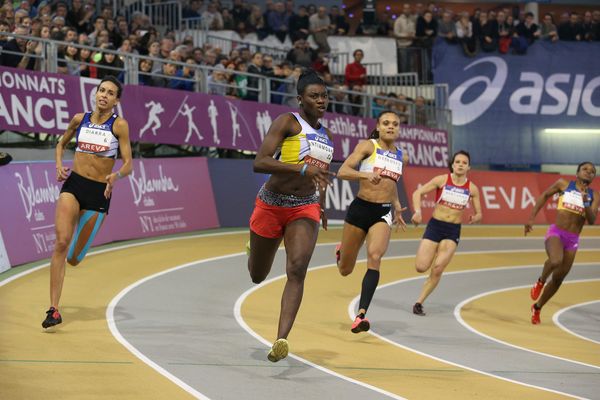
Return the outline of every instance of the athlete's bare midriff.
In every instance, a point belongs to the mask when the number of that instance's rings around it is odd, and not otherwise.
[[[115,163],[115,159],[106,157],[102,157],[88,153],[77,152],[76,151],[72,170],[76,173],[88,179],[100,182],[106,182],[106,176],[111,173]]]
[[[302,197],[313,195],[317,191],[315,184],[311,178],[297,174],[289,174],[273,174],[266,183],[265,188],[270,191],[277,193],[297,196]]]
[[[434,210],[433,214],[433,218],[445,222],[457,224],[462,224],[462,217],[464,210],[459,210],[451,208],[441,204],[437,204]]]
[[[392,203],[395,199],[395,190],[396,182],[389,178],[382,177],[381,181],[377,184],[373,184],[366,180],[360,180],[360,187],[357,196],[362,199],[374,203]]]
[[[562,210],[557,210],[557,216],[555,221],[555,225],[559,228],[573,233],[580,234],[582,230],[585,223],[585,219],[584,217],[571,212]]]

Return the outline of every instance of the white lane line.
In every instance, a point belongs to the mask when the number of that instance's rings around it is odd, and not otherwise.
[[[209,262],[242,255],[246,253],[233,254],[205,259],[200,262],[195,261],[184,264],[153,274],[135,282],[124,289],[116,296],[112,299],[107,308],[106,313],[106,318],[111,334],[129,351],[143,362],[187,392],[198,399],[205,400],[211,400],[206,396],[199,392],[176,376],[172,374],[146,356],[122,336],[116,325],[114,314],[116,308],[120,300],[124,297],[131,291],[142,284],[160,276],[185,268]]]
[[[522,382],[490,373],[461,364],[450,361],[412,348],[393,341],[372,331],[367,332],[383,341],[395,346],[434,360],[452,365],[474,372],[495,378],[524,386],[542,390],[574,398],[578,399],[587,400],[585,398],[551,389]],[[495,271],[519,268],[540,268],[540,265],[524,265],[522,266],[508,266],[467,270],[445,272],[445,275],[452,274],[462,274],[474,272],[480,272]],[[350,303],[348,307],[348,314],[351,321],[355,319],[356,306],[361,295],[357,295]],[[377,287],[377,290],[390,286],[421,279],[425,277],[420,277],[414,277],[388,283]],[[575,263],[578,265],[596,265],[598,263],[590,262],[588,263]],[[475,253],[495,253],[492,251],[484,251],[482,252],[472,252]],[[408,256],[402,257],[389,257],[392,258],[407,258]],[[357,263],[367,261],[366,260],[358,260]],[[520,287],[530,287],[528,285]],[[473,330],[475,333],[479,333]]]
[[[491,341],[511,347],[524,351],[576,364],[596,369],[600,369],[600,366],[586,363],[550,354],[537,351],[503,341],[483,333],[475,329],[462,319],[460,312],[464,305],[480,298],[498,293],[531,287],[531,285],[521,285],[484,292],[466,299],[459,303],[454,310],[454,316],[461,325],[470,331]],[[600,281],[600,278],[589,278],[591,279],[565,280],[562,284],[566,284],[595,281]],[[597,265],[599,263],[575,263],[574,265]]]
[[[285,278],[285,275],[280,275],[264,281],[243,293],[237,300],[234,307],[234,313],[237,323],[249,334],[269,348],[271,347],[272,343],[261,336],[257,333],[246,323],[241,314],[241,308],[243,303],[250,294],[275,281]],[[335,377],[371,390],[397,400],[406,400],[405,398],[371,385],[343,375],[291,353],[287,356],[293,358],[318,370],[331,375]],[[313,267],[308,269],[308,271],[312,271],[325,268],[329,268],[333,265],[326,265]]]
[[[595,340],[582,335],[575,332],[568,328],[559,321],[560,316],[564,313],[568,312],[572,309],[585,306],[596,303],[600,303],[600,299],[592,301],[576,304],[562,309],[555,313],[552,318],[553,322],[560,328],[570,334],[584,340],[592,342],[596,344],[600,344],[600,341]]]

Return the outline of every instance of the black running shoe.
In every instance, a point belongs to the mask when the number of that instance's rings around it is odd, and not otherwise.
[[[414,304],[413,309],[413,313],[420,316],[425,316],[426,314],[423,309],[423,308],[422,304],[417,302],[417,303]]]
[[[58,310],[53,307],[52,307],[46,312],[47,316],[46,318],[42,323],[42,327],[45,329],[52,327],[61,323],[62,323],[62,319],[61,315]]]

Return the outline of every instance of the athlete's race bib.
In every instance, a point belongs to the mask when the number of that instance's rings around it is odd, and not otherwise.
[[[308,141],[309,150],[308,154],[304,157],[304,162],[309,165],[313,165],[321,169],[328,170],[333,157],[334,147],[333,149],[333,144],[328,137],[312,133],[306,135],[307,143]]]
[[[568,191],[564,192],[559,203],[558,209],[563,209],[574,212],[579,214],[583,214],[584,210],[584,204],[582,194],[578,191]]]
[[[387,151],[389,150],[377,149],[376,154],[375,161],[373,167],[373,172],[379,173],[382,176],[388,177],[392,179],[397,182],[402,174],[402,170],[403,164],[402,160],[397,157],[399,157],[398,153]]]
[[[453,186],[445,185],[440,196],[439,203],[448,207],[455,209],[463,209],[467,206],[470,196],[470,191],[466,188],[460,188]]]
[[[110,150],[111,139],[113,136],[110,131],[97,129],[89,127],[81,127],[80,132],[78,138],[78,147],[80,150],[92,152],[97,153],[104,152]]]

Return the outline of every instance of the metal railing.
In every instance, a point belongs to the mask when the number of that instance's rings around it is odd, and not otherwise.
[[[182,5],[180,1],[147,2],[146,0],[117,0],[112,2],[114,16],[123,15],[130,21],[134,13],[141,13],[149,17],[151,24],[161,30],[171,29],[178,30],[182,28]]]
[[[167,87],[171,81],[171,87],[179,87],[175,81],[187,82],[186,90],[204,93],[213,93],[229,95],[248,100],[294,106],[296,101],[296,81],[291,78],[278,78],[204,65],[196,65],[110,50],[78,44],[0,32],[0,35],[12,36],[41,43],[41,53],[30,56],[36,59],[38,66],[37,70],[45,72],[57,72],[59,64],[85,66],[104,70],[120,79],[127,84],[146,84]],[[380,96],[369,91],[351,91],[338,85],[330,88],[330,111],[359,116],[373,118],[383,109],[392,109],[405,116],[405,122],[412,124],[419,124],[450,131],[451,127],[451,114],[447,108],[434,105],[427,105],[417,108],[413,102],[394,98]],[[121,60],[122,64],[118,66],[100,64],[92,62],[67,59],[58,50],[67,46],[72,46],[78,49],[88,49],[92,54],[103,53],[113,54]],[[162,73],[149,73],[139,72],[140,60],[147,60],[153,63],[169,63],[191,70],[189,76],[175,76]],[[417,90],[419,80],[415,73],[379,78],[384,86],[393,83],[406,83],[405,88],[413,87]],[[434,93],[432,98],[447,106],[447,88],[443,85],[432,85]],[[236,76],[251,80],[254,84],[246,86],[246,95],[241,95],[239,86],[235,82]],[[215,81],[216,72],[225,75],[226,81]],[[390,91],[393,86],[386,86],[386,92]],[[223,94],[219,88],[226,88]],[[78,68],[70,68],[74,73]],[[10,54],[23,54],[15,51]]]

